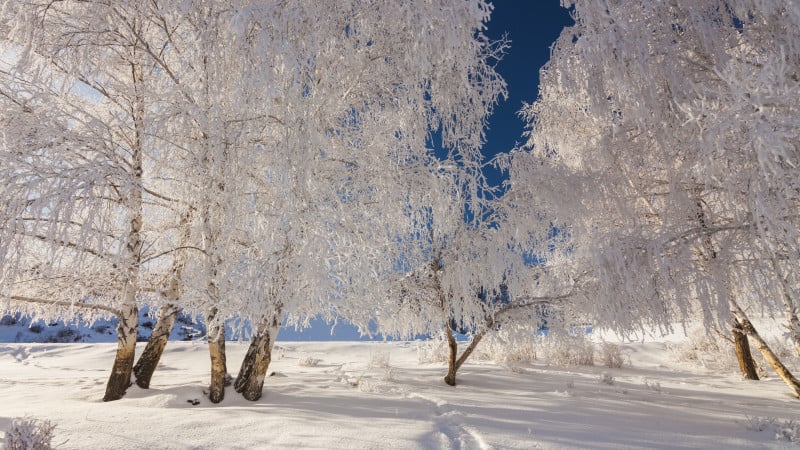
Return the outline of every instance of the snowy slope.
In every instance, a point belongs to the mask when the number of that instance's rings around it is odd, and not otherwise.
[[[710,448],[786,448],[795,444],[775,436],[785,428],[790,436],[797,428],[799,400],[790,397],[784,385],[775,377],[759,382],[743,382],[737,374],[715,375],[700,369],[668,369],[673,365],[663,342],[624,344],[624,351],[631,361],[632,368],[562,367],[534,363],[510,366],[478,361],[468,362],[459,373],[459,385],[453,389],[443,384],[444,364],[419,362],[418,342],[279,342],[262,400],[248,403],[229,389],[227,397],[219,406],[209,403],[202,392],[209,379],[206,347],[200,342],[170,342],[149,391],[132,387],[124,399],[109,403],[100,402],[114,349],[114,344],[0,344],[0,430],[7,430],[13,418],[27,415],[57,423],[54,443],[63,449],[82,448],[113,449],[170,448],[178,449],[203,448],[447,449]],[[229,368],[235,375],[246,344],[230,343]]]
[[[46,322],[42,320],[35,320],[18,314],[0,316],[0,343],[33,343],[116,342],[116,332],[117,320],[99,320],[91,324],[77,320],[68,322],[60,321]],[[179,314],[169,340],[190,340],[202,338],[205,334],[205,326],[186,315]],[[148,308],[142,308],[139,313],[139,340],[146,340],[149,336],[156,321],[155,314],[151,314]]]
[[[78,321],[65,322],[61,321],[47,322],[40,320],[35,320],[17,314],[0,316],[0,343],[62,343],[85,342],[89,343],[116,342],[116,331],[117,320],[100,320],[92,324]],[[361,335],[355,327],[344,322],[333,326],[320,319],[312,319],[308,328],[300,329],[284,326],[280,331],[280,340],[303,341],[313,341],[336,340],[347,341],[370,340],[382,340],[380,336],[371,337]],[[204,339],[206,330],[204,322],[180,313],[170,337],[174,341],[186,341]],[[146,307],[139,312],[139,340],[147,340],[156,321],[155,316]],[[230,328],[225,336],[237,337]]]

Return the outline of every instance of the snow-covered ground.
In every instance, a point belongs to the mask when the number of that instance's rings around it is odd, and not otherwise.
[[[0,343],[0,430],[9,430],[13,418],[24,416],[50,420],[57,425],[53,442],[63,449],[224,448],[414,449],[647,448],[786,448],[797,445],[775,434],[792,435],[800,429],[800,401],[791,397],[782,382],[774,376],[761,382],[743,381],[737,374],[715,375],[695,366],[674,363],[663,342],[644,342],[623,344],[632,366],[620,369],[591,366],[559,367],[541,363],[504,365],[479,360],[468,362],[459,372],[459,385],[451,388],[443,384],[444,363],[420,362],[419,342],[279,342],[261,400],[249,403],[230,389],[221,405],[210,404],[203,392],[209,378],[209,359],[203,342],[170,342],[149,391],[132,386],[124,399],[104,404],[101,400],[115,346],[109,343],[40,344]],[[247,347],[245,343],[229,343],[229,369],[235,373]]]

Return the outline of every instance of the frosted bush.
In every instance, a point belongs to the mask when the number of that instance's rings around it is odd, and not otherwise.
[[[396,380],[396,373],[394,368],[390,367],[386,367],[384,373],[382,377],[382,381],[391,382],[395,382]]]
[[[517,332],[517,330],[501,330],[497,332],[489,334],[483,339],[473,355],[474,359],[491,361],[502,364],[523,363],[534,361],[537,357],[535,343],[531,332]]]
[[[418,343],[417,347],[418,355],[418,363],[432,363],[447,362],[449,351],[446,341],[442,338],[433,338]]]
[[[760,432],[768,430],[774,431],[776,440],[784,441],[794,443],[800,443],[800,422],[795,421],[790,419],[782,420],[772,417],[759,417],[755,416],[751,417],[747,416],[744,425],[747,430]]]
[[[544,360],[549,364],[566,366],[571,365],[594,366],[594,345],[589,339],[582,335],[567,335],[565,336],[544,336],[539,341],[539,353]]]
[[[52,448],[51,444],[55,427],[50,421],[30,418],[18,418],[13,420],[11,429],[6,432],[4,447],[9,450],[48,450]]]
[[[775,439],[777,440],[786,441],[794,443],[800,443],[800,423],[790,420],[785,421],[779,421],[774,425],[775,429]]]
[[[643,382],[645,387],[646,387],[650,390],[658,393],[662,393],[662,390],[660,382],[651,380],[645,378]]]
[[[621,346],[613,343],[603,342],[600,347],[600,354],[603,366],[610,368],[620,368],[630,365],[623,354]]]
[[[310,355],[308,355],[301,357],[298,361],[298,365],[302,367],[316,367],[321,361],[321,360]]]
[[[390,368],[390,353],[386,351],[371,351],[370,354],[370,359],[368,365],[368,369],[381,368]]]
[[[534,361],[537,357],[537,343],[533,333],[530,329],[509,325],[502,329],[487,333],[476,347],[470,358],[474,360],[495,362],[500,364],[523,363]],[[423,363],[434,363],[447,362],[449,354],[447,342],[442,336],[419,343],[417,348],[418,352],[418,362]],[[463,351],[470,343],[467,342],[459,342],[459,352]]]
[[[706,334],[701,331],[697,331],[689,335],[686,341],[672,344],[668,344],[667,348],[673,360],[677,362],[686,362],[699,365],[707,369],[718,372],[724,372],[739,371],[738,364],[733,345],[724,339]]]

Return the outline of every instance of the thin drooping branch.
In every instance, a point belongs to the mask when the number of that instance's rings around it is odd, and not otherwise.
[[[169,255],[177,251],[184,250],[195,250],[201,253],[206,256],[209,256],[205,249],[196,246],[188,245],[186,246],[179,246],[148,257],[142,259],[141,264],[144,264],[164,256]]]
[[[57,306],[61,306],[73,308],[92,309],[104,311],[116,316],[120,316],[121,312],[114,308],[106,305],[98,304],[90,304],[77,302],[61,301],[48,300],[23,296],[11,295],[10,299],[14,301],[29,303],[41,304]]]

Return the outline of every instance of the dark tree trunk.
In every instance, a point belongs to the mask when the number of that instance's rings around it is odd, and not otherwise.
[[[184,250],[176,254],[172,267],[172,276],[161,293],[167,304],[159,308],[157,321],[143,352],[133,369],[137,385],[144,389],[148,389],[154,372],[159,362],[174,326],[180,308],[176,304],[180,298],[183,290],[182,273],[188,258]],[[182,217],[179,226],[181,233],[180,247],[189,246],[191,235],[191,221],[194,214],[194,208],[189,207]]]
[[[158,364],[166,346],[180,308],[173,305],[167,305],[159,308],[158,318],[155,326],[149,338],[146,346],[133,369],[137,385],[144,389],[148,389],[151,381],[152,376]]]
[[[451,386],[456,386],[456,373],[458,368],[456,364],[458,345],[449,324],[445,324],[445,328],[447,341],[449,350],[448,361],[448,372],[444,379],[445,383]]]
[[[772,350],[764,339],[763,339],[747,317],[745,312],[738,305],[735,301],[730,301],[731,308],[737,320],[741,325],[742,329],[747,336],[753,340],[754,344],[764,358],[773,368],[778,375],[792,390],[795,396],[800,398],[800,382],[780,360],[780,359]]]
[[[270,320],[262,321],[252,338],[234,385],[235,390],[243,395],[247,400],[256,401],[262,397],[263,385],[271,360],[271,355],[279,330],[282,317],[277,312]]]
[[[446,327],[446,332],[449,350],[448,363],[448,373],[444,380],[449,386],[456,386],[456,373],[472,353],[485,335],[488,328],[494,323],[494,319],[489,319],[485,325],[484,329],[476,334],[472,339],[468,346],[460,356],[457,355],[458,349],[458,344],[454,337],[450,327]]]
[[[117,349],[114,364],[107,384],[103,401],[112,401],[120,399],[123,397],[127,389],[131,384],[131,377],[134,360],[137,336],[138,308],[134,306],[125,309],[119,318],[119,323],[117,329]]]
[[[734,347],[735,349],[740,369],[745,379],[752,380],[760,380],[756,369],[756,365],[751,353],[749,342],[747,336],[744,332],[741,323],[735,320],[732,330]]]
[[[215,307],[207,315],[207,321],[208,331],[207,331],[209,350],[211,362],[211,380],[209,388],[209,398],[212,403],[220,403],[224,398],[224,391],[227,372],[225,346],[225,332],[224,323],[217,325],[212,325],[215,321],[215,317],[217,312]]]

